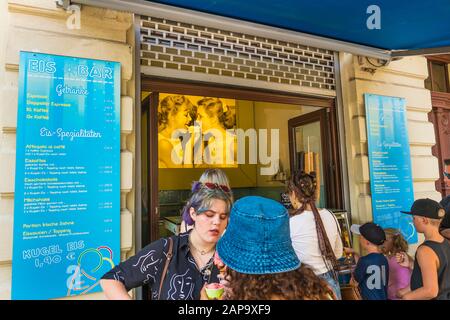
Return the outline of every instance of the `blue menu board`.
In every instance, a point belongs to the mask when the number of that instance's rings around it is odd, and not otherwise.
[[[44,299],[78,295],[100,291],[99,278],[120,261],[120,63],[28,52],[21,52],[20,57],[15,186],[13,255],[12,268],[12,299]]]
[[[417,243],[418,237],[410,216],[399,211],[409,211],[414,200],[410,152],[405,105],[405,100],[402,98],[365,94],[366,121],[367,125],[371,191],[373,220],[384,228],[390,227],[399,229],[402,234],[409,243]]]

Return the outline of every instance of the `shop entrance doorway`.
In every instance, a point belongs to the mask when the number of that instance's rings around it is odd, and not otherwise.
[[[141,138],[142,226],[142,246],[163,237],[179,232],[180,212],[185,202],[189,198],[192,181],[197,180],[206,168],[221,168],[229,178],[235,200],[248,195],[259,195],[281,201],[287,180],[293,170],[299,169],[299,152],[308,150],[308,133],[309,137],[309,151],[317,153],[309,168],[318,169],[322,185],[320,205],[335,209],[343,209],[343,195],[335,110],[335,99],[269,91],[251,90],[233,87],[224,87],[201,83],[187,83],[175,80],[171,81],[152,78],[142,78]],[[211,130],[216,133],[213,140],[218,141],[217,134],[223,133],[224,148],[212,148],[208,134]],[[144,287],[143,297],[148,296]],[[312,165],[314,160],[320,167]],[[222,157],[216,156],[223,150]],[[232,153],[232,160],[226,158]]]
[[[335,123],[332,117],[332,110],[324,108],[320,110],[293,118],[288,121],[290,163],[291,167],[289,172],[300,171],[308,172],[315,171],[318,183],[317,206],[323,208],[342,208],[342,202],[339,189],[341,172],[340,171],[340,166],[336,165],[335,160],[337,156],[337,144]]]

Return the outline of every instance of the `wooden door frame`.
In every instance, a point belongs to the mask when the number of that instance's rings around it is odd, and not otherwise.
[[[327,207],[334,209],[343,209],[343,196],[341,169],[339,155],[339,142],[337,138],[337,133],[335,109],[323,109],[293,118],[288,121],[289,152],[291,169],[291,173],[294,172],[295,156],[295,142],[294,129],[299,126],[319,121],[320,123],[321,145],[322,153],[323,175],[325,183],[327,204]]]
[[[141,82],[141,90],[154,94],[149,106],[150,111],[146,114],[149,127],[149,133],[150,135],[148,153],[148,163],[143,163],[142,166],[147,166],[148,171],[151,176],[146,187],[151,191],[148,194],[148,200],[149,241],[151,242],[158,239],[158,221],[160,217],[158,210],[158,161],[157,134],[158,136],[157,109],[152,106],[157,106],[158,102],[157,93],[169,93],[189,95],[209,96],[242,100],[302,105],[325,108],[328,110],[331,130],[333,138],[339,143],[337,136],[337,127],[335,109],[335,97],[289,93],[271,90],[264,90],[225,85],[218,85],[205,82],[199,82],[181,81],[177,79],[172,79],[153,77],[142,75]],[[336,179],[339,183],[340,192],[333,192],[340,199],[336,201],[337,208],[343,208],[342,183],[339,152],[339,145],[334,145],[332,153],[339,165],[335,167],[335,172],[340,175]]]
[[[156,147],[158,142],[158,133],[157,108],[153,108],[152,106],[157,105],[159,96],[158,92],[152,92],[147,98],[143,100],[141,106],[143,114],[143,118],[145,117],[147,122],[148,144],[146,155],[146,159],[141,161],[143,162],[142,168],[147,167],[147,171],[149,175],[145,188],[147,189],[143,196],[142,202],[147,204],[148,232],[148,239],[143,239],[143,246],[158,239],[156,235],[159,233],[158,226],[159,215],[158,208],[159,201],[158,196],[158,188],[153,187],[158,185],[158,148]]]
[[[329,97],[320,97],[312,95],[289,93],[272,90],[264,90],[225,85],[218,85],[205,82],[192,82],[182,81],[175,79],[170,80],[154,77],[143,77],[141,81],[141,91],[171,93],[178,94],[204,96],[208,96],[235,99],[279,103],[292,104],[299,104],[317,107],[321,107],[334,108],[335,104],[335,98]]]

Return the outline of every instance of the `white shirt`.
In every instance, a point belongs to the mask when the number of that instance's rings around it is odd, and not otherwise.
[[[294,216],[290,218],[290,233],[293,247],[297,255],[301,262],[311,267],[316,275],[322,274],[328,272],[320,251],[314,216],[312,211],[306,210],[302,213]],[[343,247],[340,235],[340,229],[337,224],[337,220],[331,212],[325,209],[320,209],[319,213],[323,222],[324,227],[332,248],[335,254],[336,258],[341,258],[343,251]]]

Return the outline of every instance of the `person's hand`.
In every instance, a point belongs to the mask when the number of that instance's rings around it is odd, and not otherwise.
[[[219,283],[223,285],[224,287],[224,293],[222,296],[221,300],[226,300],[232,297],[232,290],[230,286],[231,280],[232,282],[232,277],[228,274],[221,273],[218,275],[219,281]]]
[[[403,299],[404,295],[408,292],[409,292],[409,288],[407,287],[405,288],[399,289],[396,294],[397,297],[401,299]]]
[[[355,254],[355,250],[352,248],[344,247],[343,250],[345,254]]]
[[[410,261],[409,257],[406,252],[400,252],[396,254],[396,260],[398,264],[404,267],[410,268]]]
[[[218,269],[220,273],[221,274],[225,274],[227,270],[227,267],[224,263],[219,256],[217,250],[214,255],[214,259],[213,262],[214,264]]]
[[[221,299],[213,298],[209,298],[206,292],[206,289],[207,283],[205,283],[200,292],[200,300],[224,300],[225,292],[226,289],[224,287],[224,292],[220,298]]]
[[[206,292],[206,287],[207,283],[205,283],[200,292],[200,300],[209,300],[209,299]]]

